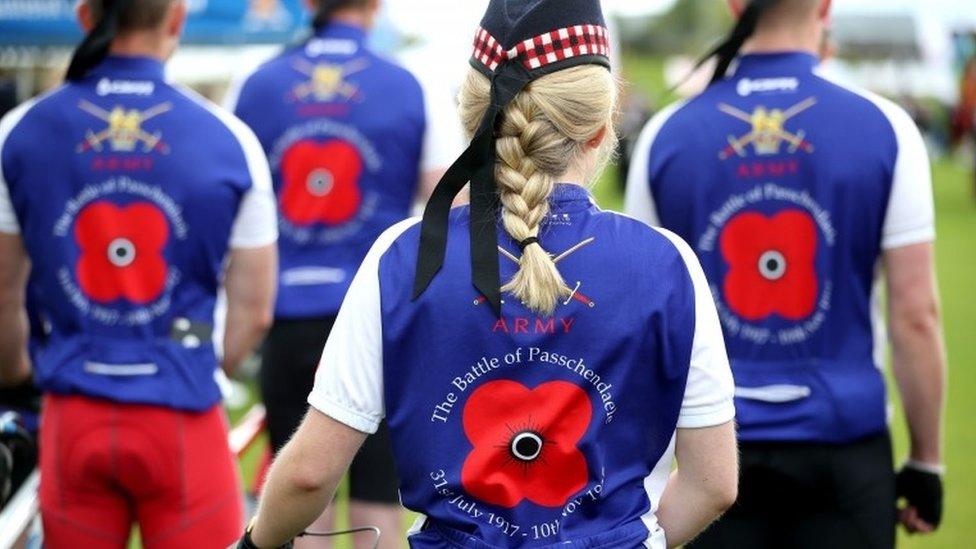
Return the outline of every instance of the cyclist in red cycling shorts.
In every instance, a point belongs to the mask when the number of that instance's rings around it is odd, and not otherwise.
[[[125,547],[134,523],[138,523],[144,547],[227,547],[244,521],[235,462],[227,444],[226,424],[217,377],[234,368],[262,337],[270,319],[275,284],[277,223],[267,164],[256,138],[241,122],[201,98],[167,83],[163,64],[176,47],[187,14],[180,0],[86,0],[79,5],[79,18],[88,35],[75,53],[65,85],[12,111],[0,124],[0,335],[0,373],[23,376],[30,366],[45,399],[41,422],[41,510],[47,547]],[[23,293],[30,279],[44,328],[44,344],[27,359]],[[214,310],[222,280],[227,293],[227,320],[224,341],[214,341]]]

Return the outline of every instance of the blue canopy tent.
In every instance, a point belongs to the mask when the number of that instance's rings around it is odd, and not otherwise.
[[[278,44],[294,39],[307,29],[307,16],[302,8],[301,0],[188,0],[189,16],[183,42],[187,44],[204,45]],[[76,44],[82,35],[74,16],[75,0],[0,0],[0,46],[67,47]]]

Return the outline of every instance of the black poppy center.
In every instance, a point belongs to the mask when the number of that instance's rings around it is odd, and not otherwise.
[[[512,439],[510,445],[510,451],[513,457],[521,461],[528,462],[533,461],[538,458],[541,453],[543,445],[543,439],[539,434],[531,431],[525,431],[516,434]]]
[[[312,195],[321,197],[326,195],[332,190],[334,182],[332,173],[325,169],[316,169],[309,174],[306,182],[308,190]]]
[[[114,265],[118,267],[124,267],[129,265],[134,261],[136,253],[134,244],[129,240],[125,238],[117,238],[110,243],[107,251],[109,261]]]
[[[777,250],[768,250],[762,254],[759,260],[759,266],[760,274],[768,280],[777,280],[783,277],[786,273],[787,263],[784,255]]]

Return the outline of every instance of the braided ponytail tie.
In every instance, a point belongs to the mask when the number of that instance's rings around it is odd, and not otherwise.
[[[523,253],[527,247],[532,244],[539,244],[539,240],[538,237],[533,236],[522,240],[517,243],[520,249]]]

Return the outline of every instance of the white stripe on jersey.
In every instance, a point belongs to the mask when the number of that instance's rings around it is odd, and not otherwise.
[[[20,226],[11,202],[8,186],[4,175],[2,162],[3,148],[7,139],[14,129],[24,117],[39,101],[41,96],[27,101],[7,113],[0,122],[0,233],[13,234],[20,234]]]
[[[634,153],[627,176],[625,203],[624,210],[628,215],[653,226],[659,226],[660,222],[650,185],[649,163],[653,146],[661,130],[668,120],[686,104],[687,100],[673,103],[659,112],[646,124],[639,137],[634,149]]]
[[[232,249],[255,248],[270,245],[277,241],[278,236],[276,199],[273,191],[270,170],[263,148],[254,133],[241,121],[235,116],[188,88],[174,85],[174,89],[204,108],[222,122],[233,135],[241,147],[244,155],[251,180],[251,186],[242,200],[233,225],[229,244]]]

